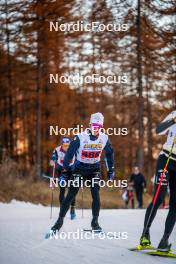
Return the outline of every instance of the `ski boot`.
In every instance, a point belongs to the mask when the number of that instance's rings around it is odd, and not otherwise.
[[[62,227],[64,218],[59,217],[55,224],[54,225],[50,230],[47,234],[46,232],[45,239],[51,239],[57,235],[57,233],[60,229]]]
[[[135,246],[137,247],[131,248],[129,249],[132,251],[140,251],[152,249],[152,250],[156,248],[151,245],[149,230],[148,232],[142,234],[142,236],[141,236],[139,245]]]
[[[61,217],[60,216],[54,225],[51,229],[51,230],[53,233],[54,234],[58,233],[56,232],[59,231],[63,224],[63,222],[64,218]]]
[[[75,207],[76,206],[71,206],[70,215],[71,220],[74,220],[76,218]]]
[[[142,235],[140,239],[140,245],[143,247],[151,246],[150,235],[151,234],[147,233],[143,235]]]
[[[91,222],[91,226],[93,231],[96,232],[101,232],[102,230],[102,229],[99,224],[98,221],[98,217],[93,217],[92,221]]]
[[[160,242],[158,246],[157,250],[161,252],[170,252],[171,248],[171,244],[169,244],[168,239],[168,238],[163,237]]]

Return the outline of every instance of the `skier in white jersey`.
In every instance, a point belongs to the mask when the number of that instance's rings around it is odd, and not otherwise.
[[[171,246],[168,241],[175,224],[176,220],[176,111],[173,111],[157,126],[156,133],[160,135],[167,134],[167,139],[160,154],[158,159],[156,168],[155,187],[155,195],[156,193],[157,187],[160,181],[160,178],[163,173],[164,168],[166,165],[170,153],[170,156],[169,162],[163,180],[161,187],[156,200],[155,204],[151,203],[147,209],[145,217],[143,233],[142,234],[140,241],[141,246],[146,246],[151,245],[150,237],[150,233],[149,233],[151,225],[156,215],[157,210],[162,203],[167,192],[167,187],[169,184],[170,192],[169,211],[166,220],[165,224],[165,228],[163,236],[158,246],[158,251],[169,251]],[[172,154],[171,152],[172,149]]]
[[[103,149],[106,155],[108,167],[108,177],[111,181],[114,176],[114,156],[112,147],[107,135],[101,132],[100,134],[100,129],[103,127],[104,119],[103,115],[100,113],[96,113],[91,115],[90,122],[90,128],[81,133],[74,137],[73,141],[71,142],[68,150],[64,159],[63,167],[66,174],[69,167],[69,163],[72,159],[75,154],[76,158],[75,166],[72,178],[74,183],[74,180],[82,179],[85,180],[90,180],[91,184],[92,206],[92,219],[91,223],[92,229],[97,231],[101,231],[101,228],[98,222],[99,213],[100,209],[100,203],[99,190],[100,188],[98,180],[102,179],[101,178],[100,171],[100,160]],[[59,218],[51,229],[52,232],[55,233],[62,227],[65,216],[73,199],[74,199],[79,190],[80,185],[76,186],[72,184],[69,190],[67,195],[62,204],[60,209]]]

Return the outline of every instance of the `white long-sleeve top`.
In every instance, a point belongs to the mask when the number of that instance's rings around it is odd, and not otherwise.
[[[167,156],[169,156],[165,154],[163,150],[167,150],[166,151],[170,152],[173,142],[174,140],[175,142],[172,152],[175,156],[176,154],[176,124],[174,124],[167,129],[160,133],[158,134],[161,135],[167,134],[167,139],[163,146],[163,149],[161,152],[162,155],[163,153]],[[170,113],[162,122],[164,122],[172,119],[176,117],[176,111],[174,111]],[[172,159],[176,160],[175,158],[171,157]]]

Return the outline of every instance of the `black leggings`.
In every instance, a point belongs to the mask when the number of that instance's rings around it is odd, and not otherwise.
[[[138,203],[139,208],[142,208],[143,206],[143,187],[138,187],[140,188],[136,188],[135,192],[136,190],[136,196]]]
[[[162,203],[167,192],[167,187],[169,182],[170,193],[169,210],[166,220],[165,224],[164,237],[168,239],[171,234],[175,224],[176,220],[176,161],[170,160],[168,166],[159,194],[155,204],[154,206],[152,202],[147,209],[145,217],[143,234],[145,233],[149,233],[149,230],[157,212],[157,210]],[[156,174],[155,189],[155,193],[157,188],[157,187],[164,168],[167,161],[167,157],[164,155],[160,155],[157,164]]]
[[[65,195],[66,187],[64,187],[60,186],[60,190],[59,197],[60,207],[65,197]],[[76,203],[74,198],[71,203],[71,207],[75,207],[75,203]]]
[[[79,187],[75,187],[74,185],[71,185],[69,189],[66,197],[63,201],[61,205],[59,216],[61,217],[65,217],[70,205],[74,200],[79,190]],[[90,187],[91,191],[92,199],[92,214],[94,217],[99,216],[100,207],[100,203],[99,190],[100,189],[99,184],[93,184],[95,185]],[[99,172],[92,172],[88,173],[82,172],[78,172],[74,174],[73,175],[72,179],[76,179],[76,177],[79,177],[79,180],[82,176],[83,180],[89,179],[91,182],[94,177],[96,178],[101,176],[100,175]]]

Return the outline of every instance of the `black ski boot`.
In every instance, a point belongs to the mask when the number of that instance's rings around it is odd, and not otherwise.
[[[169,252],[171,249],[171,244],[169,244],[168,239],[169,238],[163,237],[160,242],[157,249],[159,250],[157,251],[165,252]]]
[[[57,233],[60,229],[62,227],[64,218],[59,217],[55,224],[53,226],[50,230],[45,236],[45,239],[51,239],[56,236],[57,236]]]
[[[140,245],[144,247],[146,246],[150,246],[151,245],[150,236],[149,232],[148,232],[144,234],[143,233],[140,239]]]
[[[102,229],[99,224],[98,221],[98,217],[93,217],[92,221],[91,222],[91,226],[93,231],[97,232],[101,232],[102,230]]]
[[[57,231],[59,231],[63,224],[64,217],[63,219],[63,217],[59,217],[55,224],[54,225],[51,229],[51,230],[55,235]]]

